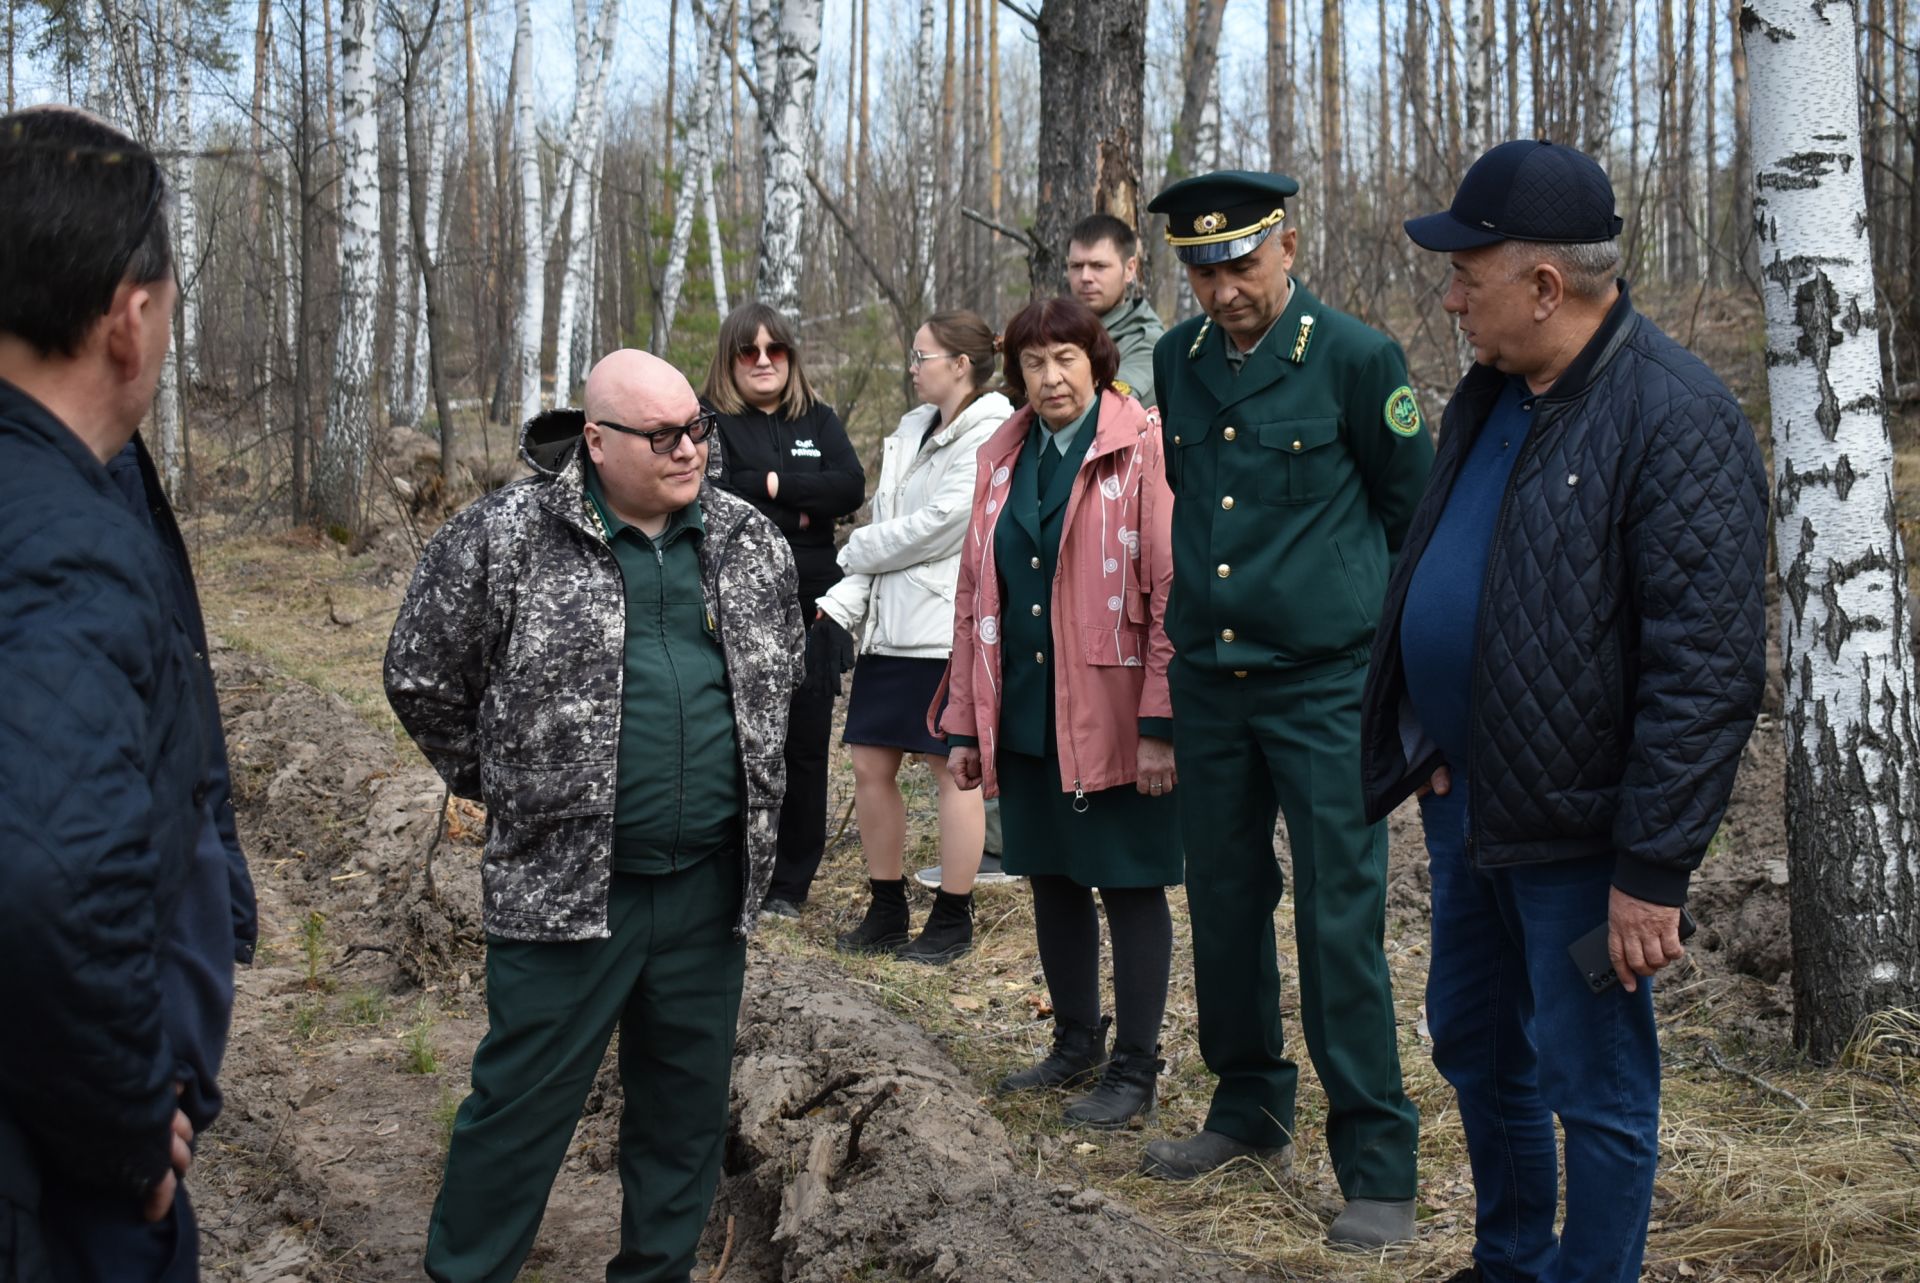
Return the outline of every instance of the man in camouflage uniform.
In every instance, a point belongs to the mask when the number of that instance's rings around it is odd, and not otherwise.
[[[549,1191],[615,1027],[620,1027],[622,1244],[606,1275],[619,1283],[686,1281],[717,1182],[728,1115],[729,1076],[746,950],[772,871],[788,707],[804,655],[795,568],[785,540],[762,515],[706,481],[711,420],[680,373],[651,355],[622,350],[594,367],[581,411],[554,411],[527,424],[522,452],[537,474],[483,498],[451,519],[429,544],[398,616],[385,660],[387,694],[401,721],[456,795],[484,802],[490,812],[483,875],[490,1027],[472,1061],[472,1092],[459,1110],[427,1239],[426,1273],[442,1283],[512,1280],[532,1247]]]

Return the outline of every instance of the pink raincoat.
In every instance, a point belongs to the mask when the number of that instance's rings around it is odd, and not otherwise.
[[[1089,793],[1136,782],[1140,717],[1171,717],[1167,671],[1174,652],[1162,625],[1173,569],[1170,543],[1172,496],[1166,481],[1159,413],[1111,390],[1101,392],[1096,435],[1072,483],[1050,605],[1054,636],[1057,745],[1064,792]],[[997,796],[996,748],[1002,695],[1001,590],[995,559],[994,528],[1006,509],[1013,469],[1029,436],[1035,412],[1027,406],[1002,425],[981,447],[971,515],[959,570],[952,654],[941,696],[930,711],[934,732],[975,737],[980,742],[985,795]]]

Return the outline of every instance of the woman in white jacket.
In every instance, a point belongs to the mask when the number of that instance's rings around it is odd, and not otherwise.
[[[970,311],[937,312],[916,333],[910,363],[914,388],[923,403],[908,413],[886,443],[869,523],[853,531],[838,559],[847,576],[819,599],[819,613],[860,638],[843,739],[853,751],[856,806],[873,896],[860,926],[838,938],[841,948],[939,965],[965,954],[972,944],[972,889],[982,854],[985,821],[980,793],[960,791],[946,769],[947,744],[927,731],[927,718],[951,651],[955,593],[961,549],[971,511],[978,448],[1014,411],[1004,394],[986,389],[994,374],[996,341],[990,326]],[[924,930],[910,942],[903,863],[907,814],[896,776],[907,753],[919,754],[938,784],[941,886]]]

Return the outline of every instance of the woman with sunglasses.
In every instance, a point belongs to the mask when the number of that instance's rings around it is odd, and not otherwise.
[[[855,804],[870,877],[871,899],[863,921],[838,941],[848,952],[891,953],[908,961],[941,965],[968,952],[972,943],[972,889],[981,861],[985,821],[980,793],[962,791],[947,770],[947,743],[928,732],[926,711],[938,690],[952,646],[955,590],[980,446],[1013,411],[1005,395],[987,389],[994,375],[996,341],[990,326],[970,311],[937,312],[915,333],[909,368],[919,404],[887,440],[869,523],[853,531],[839,558],[849,575],[819,600],[823,616],[860,637],[844,735],[854,754]],[[910,942],[903,860],[907,817],[896,774],[908,753],[917,754],[932,771],[938,788],[940,890],[923,932]]]
[[[833,407],[816,397],[806,377],[792,330],[783,316],[765,304],[753,300],[734,309],[723,321],[701,399],[717,421],[719,438],[717,484],[751,502],[783,532],[795,557],[803,620],[814,621],[817,597],[842,578],[834,547],[834,521],[855,512],[864,501],[865,471]],[[823,855],[827,817],[828,758],[837,675],[811,673],[792,698],[785,752],[788,788],[780,819],[775,870],[762,908],[769,913],[797,919]]]

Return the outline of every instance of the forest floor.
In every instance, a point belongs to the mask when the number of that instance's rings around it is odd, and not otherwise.
[[[944,971],[836,955],[830,939],[858,916],[864,877],[844,761],[832,784],[833,843],[814,898],[798,925],[769,921],[751,947],[725,1180],[694,1277],[761,1280],[1443,1279],[1469,1259],[1472,1193],[1451,1093],[1434,1071],[1420,1027],[1427,938],[1425,866],[1414,815],[1393,817],[1388,939],[1408,1091],[1422,1113],[1419,1243],[1377,1263],[1327,1252],[1320,1235],[1340,1203],[1322,1141],[1323,1099],[1303,1062],[1297,1172],[1285,1181],[1252,1166],[1179,1188],[1134,1174],[1145,1140],[1188,1132],[1202,1119],[1210,1083],[1197,1051],[1186,911],[1175,896],[1176,961],[1159,1119],[1142,1130],[1091,1136],[1061,1126],[1058,1098],[996,1099],[989,1084],[1042,1051],[1049,1029],[1027,893],[1018,885],[981,892],[977,951]],[[393,531],[355,555],[311,536],[220,533],[211,516],[193,534],[233,758],[243,836],[260,893],[262,949],[240,988],[226,1073],[227,1112],[204,1142],[195,1176],[208,1278],[255,1283],[415,1279],[450,1123],[486,1016],[476,870],[481,816],[465,803],[444,807],[441,784],[401,735],[380,694],[379,658],[414,557],[412,537]],[[1781,733],[1776,710],[1765,716],[1744,757],[1734,802],[1695,888],[1698,944],[1657,991],[1667,1064],[1662,1150],[1646,1276],[1657,1281],[1912,1280],[1920,1277],[1920,1066],[1893,1051],[1920,1030],[1890,1019],[1839,1069],[1809,1067],[1791,1048]],[[620,1191],[611,1164],[619,1086],[603,1070],[558,1181],[526,1279],[592,1280],[614,1248]],[[932,793],[924,773],[908,772],[915,863],[932,863]],[[1293,955],[1290,902],[1275,917],[1284,961]],[[878,1100],[856,1146],[851,1115]]]

